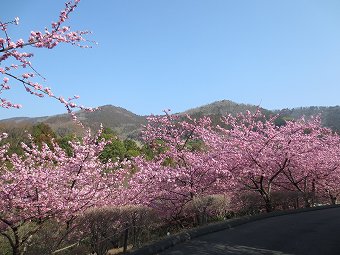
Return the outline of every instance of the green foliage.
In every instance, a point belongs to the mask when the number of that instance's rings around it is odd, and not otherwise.
[[[191,151],[203,151],[205,146],[203,141],[201,140],[196,139],[194,140],[189,140],[186,145],[187,149],[189,149]]]
[[[31,134],[33,138],[33,141],[40,146],[44,143],[46,143],[49,147],[52,146],[51,141],[51,140],[56,138],[56,135],[50,126],[44,123],[38,123],[32,127],[32,132]]]
[[[35,125],[24,124],[20,124],[8,123],[8,125],[3,123],[0,127],[1,132],[8,133],[8,138],[1,143],[9,143],[10,145],[8,152],[10,155],[15,153],[21,156],[24,152],[21,146],[22,142],[27,144],[31,143],[28,137],[28,134],[32,134],[33,142],[40,146],[45,143],[51,146],[51,141],[56,138],[56,135],[50,126],[44,123],[39,123]]]
[[[117,139],[111,139],[111,140],[110,144],[106,145],[100,156],[100,158],[104,163],[109,161],[110,160],[114,162],[124,158],[124,157],[126,153],[126,149],[124,146],[123,142]]]
[[[61,137],[56,140],[59,146],[65,151],[68,156],[71,156],[73,152],[72,149],[72,148],[69,143],[69,142],[73,140],[78,139],[75,135],[68,134],[67,136]]]
[[[141,153],[146,159],[151,160],[153,159],[155,155],[154,151],[150,145],[146,144],[144,144],[141,149]]]
[[[21,142],[29,143],[27,133],[30,133],[32,130],[32,125],[25,124],[21,123],[1,123],[0,128],[1,133],[7,133],[8,137],[0,143],[2,145],[9,142],[10,146],[8,152],[10,155],[14,153],[21,155],[23,154],[23,151],[21,147]]]
[[[104,128],[101,137],[102,138],[111,142],[107,145],[106,145],[103,151],[100,156],[100,158],[104,163],[109,161],[110,160],[114,162],[120,161],[124,159],[130,159],[137,156],[141,154],[142,151],[134,140],[127,139],[123,141],[118,138],[116,134],[112,129],[108,128]]]
[[[135,157],[140,155],[141,154],[141,150],[138,146],[136,142],[130,139],[125,139],[123,143],[126,150],[126,157],[129,158]]]

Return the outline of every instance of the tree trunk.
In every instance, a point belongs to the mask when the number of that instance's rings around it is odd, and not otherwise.
[[[267,212],[272,212],[274,208],[273,207],[272,200],[269,192],[267,193],[263,191],[261,193],[263,200],[264,198],[266,212],[269,213]]]
[[[335,205],[337,201],[337,197],[330,194],[330,198],[332,206],[333,205]]]
[[[299,202],[299,196],[297,196],[295,200],[294,209],[298,209],[300,207]]]
[[[128,243],[129,228],[129,225],[127,224],[126,223],[124,234],[123,250],[124,255],[127,251]]]
[[[310,208],[311,206],[311,204],[309,200],[307,198],[305,201],[305,208]]]
[[[12,247],[13,255],[23,255],[23,252],[20,252],[20,240],[18,230],[18,228],[14,227],[16,228],[12,228],[13,234],[14,234],[14,238],[13,242],[14,240]]]
[[[303,198],[304,200],[305,208],[310,208],[312,204],[311,202],[310,195],[308,194],[304,194]]]
[[[266,200],[265,203],[265,208],[267,213],[274,211],[273,210],[273,208],[271,200],[269,199],[270,200]]]
[[[13,255],[21,255],[20,250],[18,245],[14,245],[16,246],[12,247]]]

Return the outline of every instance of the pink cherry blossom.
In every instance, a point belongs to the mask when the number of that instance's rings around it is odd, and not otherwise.
[[[24,39],[12,40],[8,35],[7,26],[14,24],[19,26],[19,18],[17,17],[12,21],[5,23],[0,23],[1,30],[4,31],[4,37],[0,37],[0,64],[4,64],[4,66],[0,68],[0,75],[5,75],[10,77],[19,82],[27,92],[38,97],[48,96],[58,100],[63,104],[64,104],[69,113],[74,108],[89,110],[91,109],[86,107],[81,108],[74,104],[72,108],[67,101],[59,100],[60,96],[55,96],[51,90],[43,90],[43,84],[37,79],[42,78],[43,82],[45,79],[32,67],[30,59],[34,55],[31,53],[20,52],[21,49],[30,46],[38,48],[45,48],[52,49],[61,43],[66,43],[84,48],[88,46],[85,37],[90,32],[86,31],[72,31],[70,26],[64,24],[69,20],[71,12],[74,12],[80,1],[78,0],[74,0],[66,3],[64,9],[60,11],[59,19],[51,23],[50,29],[46,28],[42,31],[31,31],[26,42]],[[20,75],[12,71],[19,68],[23,69],[28,68],[34,69],[34,74],[24,72]],[[6,100],[7,104],[0,105],[0,107],[13,107],[17,108],[17,104],[13,104],[8,100]],[[30,88],[40,91],[38,92],[34,92]],[[77,99],[75,96],[73,99]]]
[[[0,147],[0,156],[2,164],[0,179],[0,231],[10,242],[14,255],[20,254],[21,247],[25,245],[27,238],[18,239],[14,238],[25,224],[31,221],[37,221],[37,228],[27,235],[32,235],[42,227],[45,222],[51,218],[64,222],[70,222],[76,217],[87,209],[96,206],[115,205],[125,175],[125,171],[121,170],[115,165],[109,162],[105,164],[99,160],[99,155],[108,141],[99,140],[101,130],[94,138],[89,131],[83,138],[82,142],[76,141],[71,141],[72,152],[70,156],[54,142],[52,143],[53,149],[44,144],[41,149],[32,142],[30,145],[22,144],[25,153],[22,157],[15,154],[10,156],[6,155],[7,145]],[[7,230],[14,232],[14,237],[5,235]],[[2,140],[7,135],[2,135]],[[6,159],[10,164],[5,164]]]

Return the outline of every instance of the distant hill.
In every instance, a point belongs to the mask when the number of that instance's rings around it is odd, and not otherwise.
[[[331,106],[327,107],[323,106],[312,106],[308,107],[301,107],[289,109],[275,110],[277,111],[273,111],[281,116],[287,118],[295,119],[300,118],[304,116],[309,119],[312,115],[313,116],[321,115],[322,124],[327,127],[331,128],[335,131],[340,132],[340,106]]]
[[[146,123],[146,117],[137,115],[123,108],[110,105],[100,106],[98,110],[91,112],[80,111],[76,113],[77,118],[82,122],[84,126],[94,130],[98,130],[101,124],[105,127],[111,128],[113,130],[123,139],[128,138],[134,139],[138,137],[141,129],[141,125]],[[34,118],[14,118],[2,120],[0,122],[0,128],[6,126],[11,125],[15,126],[20,124],[20,126],[34,125],[35,124],[41,122],[48,124],[58,136],[63,136],[70,133],[80,134],[84,131],[75,124],[69,114],[61,114],[59,115],[49,116]]]
[[[117,133],[119,137],[123,139],[127,138],[136,139],[140,138],[141,125],[146,124],[146,116],[139,116],[123,108],[110,105],[100,106],[97,111],[91,112],[78,111],[76,114],[79,120],[87,127],[97,130],[101,123],[106,127],[113,129]],[[49,125],[59,137],[71,133],[79,134],[84,131],[73,122],[69,114],[61,114],[57,115],[34,118],[21,117],[8,119],[0,121],[0,132],[9,132],[15,128],[18,133],[23,129],[27,129],[36,123],[43,122]],[[271,111],[267,109],[260,108],[266,115],[279,114],[282,119],[296,119],[304,116],[308,118],[313,115],[321,114],[323,125],[331,128],[336,131],[340,132],[340,106],[322,107],[310,106],[312,107],[304,107]],[[218,101],[182,112],[181,115],[188,114],[196,118],[202,117],[204,115],[210,117],[214,124],[220,123],[221,116],[228,114],[234,115],[240,112],[244,112],[248,110],[252,112],[256,111],[259,107],[255,105],[245,104],[240,104],[227,100]]]
[[[272,112],[268,110],[255,105],[247,104],[241,104],[228,100],[220,100],[222,101],[217,101],[212,103],[188,110],[180,114],[187,114],[195,118],[199,118],[203,116],[209,116],[214,124],[220,124],[220,118],[229,114],[234,115],[238,114],[239,113],[244,113],[247,111],[254,112],[258,110],[260,107],[260,109],[264,114],[268,115],[273,114]]]
[[[299,107],[290,109],[272,110],[265,109],[260,107],[260,109],[264,114],[268,115],[279,114],[281,118],[286,119],[297,119],[303,117],[303,116],[308,119],[312,116],[320,115],[323,125],[332,129],[335,131],[340,132],[340,106],[311,106],[309,107]],[[204,105],[196,108],[190,109],[181,114],[188,114],[192,116],[197,118],[203,116],[203,115],[208,116],[212,119],[214,123],[218,123],[221,116],[229,114],[234,115],[238,113],[248,111],[255,112],[259,107],[259,106],[248,104],[242,104],[236,103],[232,101],[227,100],[217,101],[210,104]]]
[[[256,111],[258,108],[258,106],[247,104],[241,104],[228,100],[221,100],[223,101],[218,101],[205,105],[196,108],[190,109],[184,112],[186,114],[193,115],[197,114],[204,115],[219,115],[236,114],[242,112],[244,112],[248,110],[252,112]]]

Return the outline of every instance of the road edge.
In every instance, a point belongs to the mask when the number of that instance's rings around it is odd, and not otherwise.
[[[248,223],[255,221],[273,217],[282,216],[286,215],[313,211],[320,210],[336,208],[340,207],[340,205],[326,205],[324,206],[318,206],[309,208],[291,209],[293,210],[278,211],[251,216],[245,216],[238,218],[231,219],[220,222],[212,223],[208,225],[202,226],[196,228],[190,229],[175,235],[166,237],[163,239],[147,245],[138,249],[126,253],[132,255],[153,255],[161,252],[180,243],[190,240],[197,237],[231,228]]]

